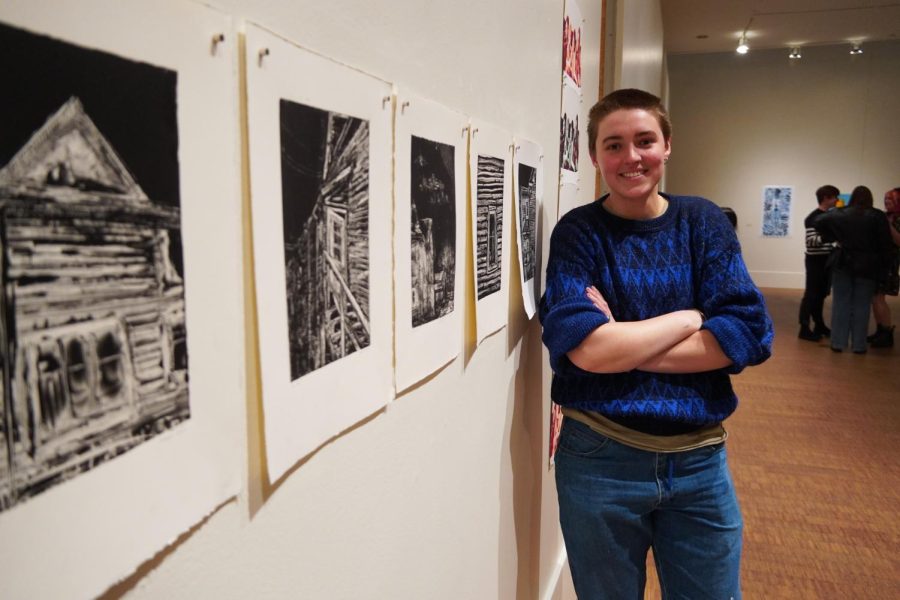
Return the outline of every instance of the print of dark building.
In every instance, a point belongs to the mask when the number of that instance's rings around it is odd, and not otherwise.
[[[5,455],[0,463],[0,510],[118,455],[189,417],[187,352],[179,206],[157,204],[146,195],[115,150],[86,113],[80,100],[73,97],[54,113],[0,171],[0,281],[0,346],[2,350],[2,447]]]
[[[370,343],[369,310],[369,123],[364,120],[281,99],[280,106],[282,176],[282,196],[290,359],[292,380],[365,347]]]
[[[578,168],[579,130],[579,118],[577,114],[572,120],[567,113],[563,113],[560,118],[560,161],[561,169],[573,172],[577,172]]]
[[[454,307],[456,230],[454,146],[411,136],[411,279],[411,317],[414,328],[452,312]]]
[[[523,282],[532,279],[535,274],[536,238],[536,203],[537,169],[526,164],[520,162],[517,182],[519,191],[519,220],[521,228],[520,236],[522,243],[521,253],[523,266],[522,270]]]
[[[502,253],[504,160],[495,157],[479,155],[477,159],[476,188],[476,252],[477,296],[479,300],[500,290],[502,273]]]

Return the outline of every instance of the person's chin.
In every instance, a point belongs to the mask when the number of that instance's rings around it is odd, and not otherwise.
[[[645,197],[653,191],[654,183],[644,176],[640,180],[635,180],[624,182],[616,186],[618,194],[624,198],[631,199],[640,199]]]

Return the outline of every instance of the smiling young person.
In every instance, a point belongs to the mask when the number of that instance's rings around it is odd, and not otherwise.
[[[610,193],[565,215],[553,230],[540,316],[554,374],[551,393],[565,415],[556,458],[556,476],[562,528],[577,594],[581,599],[643,598],[647,552],[652,546],[664,598],[740,598],[739,573],[742,521],[726,460],[723,422],[738,404],[728,375],[768,359],[774,332],[762,296],[748,275],[731,223],[716,205],[703,198],[662,194],[658,189],[671,149],[671,123],[658,97],[640,90],[628,89],[611,93],[591,108],[588,129],[591,156]]]

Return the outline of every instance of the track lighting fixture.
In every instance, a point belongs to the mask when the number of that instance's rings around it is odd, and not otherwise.
[[[799,47],[793,47],[789,55],[790,60],[791,59],[800,59],[802,56]]]
[[[850,54],[853,55],[858,55],[863,53],[863,51],[859,42],[852,42],[851,47]]]
[[[739,44],[736,49],[737,53],[742,55],[747,53],[749,49],[747,42],[747,33],[753,21],[753,17],[751,16],[741,35],[739,39]]]

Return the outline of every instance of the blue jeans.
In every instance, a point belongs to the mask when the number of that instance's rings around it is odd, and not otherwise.
[[[832,322],[831,347],[838,349],[845,350],[849,342],[854,352],[865,352],[867,348],[867,332],[872,300],[877,288],[876,280],[860,277],[855,277],[847,269],[834,269],[833,276]]]
[[[555,460],[561,525],[578,600],[642,600],[646,581],[647,550],[652,547],[664,600],[727,600],[740,598],[739,569],[742,544],[742,520],[727,462],[723,444],[677,453],[659,453],[640,450],[617,443],[575,420],[565,418]]]

